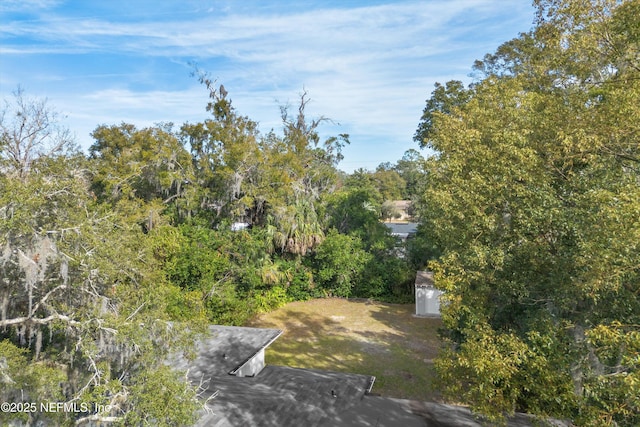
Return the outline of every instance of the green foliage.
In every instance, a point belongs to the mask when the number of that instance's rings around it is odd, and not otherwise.
[[[98,126],[91,135],[96,141],[89,149],[89,155],[92,172],[92,190],[99,200],[123,205],[129,200],[130,209],[141,210],[139,221],[149,229],[156,225],[153,210],[159,213],[170,211],[178,219],[190,216],[195,207],[193,182],[194,175],[189,154],[184,148],[173,133],[170,125],[139,130],[133,125],[124,123],[119,126]],[[149,210],[149,202],[155,202]]]
[[[274,249],[282,253],[289,253],[301,255],[306,255],[309,250],[315,247],[321,242],[324,237],[324,233],[320,223],[313,203],[307,199],[302,198],[287,206],[274,209],[274,214],[270,219],[267,231],[270,235],[273,243]]]
[[[383,220],[397,219],[401,217],[401,213],[391,201],[385,201],[381,207],[381,216]]]
[[[380,194],[383,200],[401,200],[405,191],[407,184],[401,175],[395,170],[382,167],[378,167],[376,171],[372,175],[373,182]]]
[[[455,82],[435,89],[418,132],[420,140],[438,152],[425,163],[428,177],[420,205],[426,239],[434,244],[440,258],[429,265],[436,271],[436,284],[447,292],[442,312],[451,346],[437,364],[449,395],[466,401],[495,420],[517,409],[574,420],[578,425],[637,425],[640,412],[637,399],[637,350],[637,327],[640,317],[638,300],[638,220],[640,194],[638,186],[640,95],[637,36],[630,36],[638,26],[628,15],[637,9],[637,2],[557,0],[536,2],[539,12],[535,30],[505,44],[475,65],[483,78],[468,89]],[[620,338],[626,331],[629,341]]]
[[[7,365],[3,395],[15,402],[89,402],[89,413],[58,412],[52,413],[37,411],[26,415],[28,423],[47,422],[57,425],[70,425],[84,417],[98,420],[102,417],[119,417],[125,412],[136,411],[137,401],[132,398],[133,382],[139,373],[158,368],[169,350],[185,348],[190,336],[180,327],[168,323],[168,297],[174,289],[163,279],[148,239],[136,217],[128,217],[133,205],[129,201],[100,203],[91,192],[86,159],[76,155],[52,155],[33,151],[29,166],[16,175],[10,167],[0,170],[0,265],[2,312],[0,336]],[[92,413],[95,403],[112,404],[113,410],[104,414]],[[175,401],[174,411],[181,412],[183,404]],[[150,411],[144,415],[152,418],[157,415]],[[195,389],[185,391],[195,398]],[[15,139],[17,147],[26,142]]]
[[[256,301],[256,308],[257,312],[263,312],[261,313],[272,311],[282,306],[294,300],[287,294],[287,290],[285,288],[278,286],[274,286],[274,287],[255,297]]]
[[[288,295],[294,300],[305,300],[322,297],[322,290],[315,284],[312,269],[304,263],[293,263],[288,266],[287,296]]]
[[[429,236],[429,232],[423,224],[419,224],[416,234],[406,241],[407,263],[415,270],[424,270],[426,267],[428,262],[437,258],[440,254],[439,250]]]
[[[257,130],[257,124],[246,117],[239,115],[225,95],[205,73],[199,73],[200,80],[209,90],[211,101],[207,108],[214,116],[203,123],[183,125],[181,133],[183,141],[190,146],[203,209],[201,215],[214,223],[242,221],[257,227],[265,227],[273,242],[273,250],[282,253],[302,256],[319,244],[324,236],[323,229],[317,214],[320,196],[335,185],[337,174],[335,167],[342,158],[341,149],[349,142],[346,134],[328,138],[322,143],[316,128],[327,119],[323,117],[309,121],[305,115],[305,108],[309,101],[306,92],[301,95],[296,117],[291,117],[288,107],[281,107],[284,134],[280,136],[272,132],[261,137]]]
[[[0,385],[0,398],[2,402],[21,403],[26,396],[26,401],[30,401],[37,397],[38,401],[63,401],[64,397],[63,390],[60,384],[66,380],[66,374],[64,366],[49,362],[31,361],[28,349],[18,347],[9,340],[5,339],[0,342]],[[0,421],[8,425],[10,419],[26,422],[30,419],[28,411],[19,411],[12,413],[4,410],[0,415]],[[55,420],[59,423],[63,421],[60,416]],[[38,414],[32,414],[32,418]]]
[[[376,195],[366,189],[350,188],[346,191],[337,192],[326,198],[327,205],[328,225],[340,233],[352,235],[360,238],[366,250],[380,254],[394,247],[396,242],[385,225],[380,222],[380,207],[377,203]]]
[[[373,205],[378,206],[384,201],[379,188],[377,188],[371,172],[370,172],[361,168],[356,170],[344,180],[344,187],[347,192],[361,191]]]
[[[314,261],[316,268],[316,275],[319,286],[330,296],[345,297],[351,296],[354,287],[361,278],[364,270],[372,256],[363,249],[361,240],[357,237],[338,233],[333,229],[315,252]]]
[[[377,192],[371,187],[359,188],[354,184],[367,177],[364,172],[356,172],[345,190],[333,193],[326,199],[327,207],[328,223],[336,231],[357,241],[361,249],[366,253],[365,257],[359,258],[359,262],[365,262],[358,280],[352,280],[351,296],[368,297],[385,299],[402,300],[404,296],[410,297],[412,291],[407,285],[413,280],[409,266],[405,260],[398,258],[398,242],[390,233],[389,229],[381,222],[376,203]],[[316,270],[319,266],[316,254]]]
[[[311,274],[299,259],[288,260],[270,253],[271,239],[267,231],[259,229],[234,231],[222,225],[217,231],[195,221],[175,227],[166,226],[155,229],[151,235],[155,243],[154,252],[162,261],[163,271],[167,278],[178,289],[169,296],[169,311],[175,320],[195,322],[204,319],[212,323],[241,325],[257,313],[272,310],[296,298],[309,298],[317,295]]]
[[[421,187],[426,177],[424,171],[424,159],[418,151],[413,149],[409,149],[403,155],[402,159],[398,160],[394,168],[399,174],[405,182],[405,187],[402,195],[402,199],[407,200],[413,200],[419,193]]]
[[[182,244],[172,256],[168,258],[165,267],[169,280],[185,291],[199,291],[203,298],[208,294],[214,294],[218,291],[217,287],[223,285],[227,273],[230,268],[230,262],[228,248],[229,243],[222,234],[208,228],[188,225],[182,225],[178,228],[181,232]]]
[[[430,147],[430,140],[432,132],[436,131],[436,122],[439,114],[450,114],[458,107],[463,105],[468,102],[471,96],[469,91],[465,89],[463,83],[459,81],[449,81],[444,86],[439,83],[435,83],[435,88],[427,102],[418,128],[414,136],[414,140],[419,143],[421,148]]]
[[[414,271],[410,270],[404,260],[397,257],[394,252],[390,251],[386,253],[375,255],[370,258],[365,267],[361,280],[355,283],[353,295],[357,297],[375,298],[386,301],[391,301],[399,303],[409,303],[413,301],[413,291],[412,287],[415,276]]]
[[[163,426],[190,425],[196,421],[196,412],[200,406],[192,391],[191,387],[184,378],[180,378],[179,374],[164,365],[155,369],[143,372],[136,376],[131,388],[132,402],[138,410],[127,412],[122,421],[122,425],[146,425]]]
[[[201,123],[184,124],[181,129],[180,136],[184,143],[189,146],[195,175],[196,190],[200,208],[200,215],[214,222],[243,220],[247,217],[259,223],[263,214],[265,201],[258,192],[262,184],[262,178],[258,166],[263,160],[263,154],[259,147],[257,123],[240,114],[232,107],[231,102],[221,95],[206,76],[202,76],[200,81],[206,84],[210,92],[211,102],[207,108],[214,117]]]
[[[600,324],[586,332],[587,340],[592,349],[594,354],[601,363],[599,375],[589,378],[584,385],[586,401],[580,409],[586,413],[583,417],[587,419],[592,418],[596,419],[605,414],[611,420],[626,420],[630,425],[640,423],[640,415],[637,410],[640,406],[640,325],[624,325],[614,320],[611,324]]]
[[[349,191],[361,190],[367,193],[372,203],[377,207],[384,207],[384,202],[398,200],[413,200],[418,193],[426,177],[424,170],[424,158],[417,150],[409,149],[395,165],[389,162],[380,164],[373,172],[362,169],[358,169],[348,176],[343,178],[344,190]],[[389,218],[382,209],[381,218],[385,219]]]
[[[379,221],[378,206],[375,195],[364,189],[354,189],[352,190],[337,192],[326,198],[327,208],[328,224],[330,228],[334,228],[339,232],[345,234],[356,232],[361,232],[365,233],[367,229],[379,227]]]
[[[196,320],[204,318],[211,322],[216,322],[236,310],[239,299],[247,292],[241,290],[238,283],[240,267],[236,263],[234,257],[238,250],[238,242],[242,243],[244,233],[232,234],[232,231],[222,232],[197,224],[188,223],[176,227],[167,227],[155,230],[153,235],[157,240],[156,253],[162,249],[163,271],[168,280],[178,288],[170,297],[171,305],[169,309],[176,320]],[[247,263],[246,268],[250,269],[251,265]]]
[[[465,341],[456,352],[448,352],[438,359],[437,369],[443,373],[441,380],[449,386],[449,392],[456,395],[464,401],[474,402],[474,409],[480,411],[492,421],[500,420],[504,412],[513,414],[515,407],[515,402],[520,391],[521,386],[517,380],[517,374],[526,360],[527,346],[515,336],[510,334],[495,334],[490,328],[476,325],[476,329],[467,333]],[[465,385],[460,382],[459,377],[468,379]],[[482,359],[477,358],[477,354],[483,354]]]

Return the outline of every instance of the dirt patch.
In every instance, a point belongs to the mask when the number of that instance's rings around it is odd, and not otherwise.
[[[309,301],[291,303],[273,312],[261,315],[250,322],[249,326],[284,329],[283,335],[267,350],[267,363],[271,364],[365,374],[376,376],[374,392],[383,396],[422,400],[436,400],[440,397],[432,385],[434,376],[432,360],[436,357],[440,347],[437,331],[441,324],[440,319],[413,317],[415,305],[387,304],[363,300],[331,299],[319,299]]]

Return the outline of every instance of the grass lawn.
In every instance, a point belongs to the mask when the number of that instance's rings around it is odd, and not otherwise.
[[[441,323],[440,319],[412,317],[416,306],[412,304],[388,304],[368,301],[331,298],[291,303],[273,312],[261,315],[253,320],[248,326],[283,329],[284,333],[266,352],[267,364],[373,375],[377,378],[372,392],[388,397],[422,400],[439,400],[439,395],[433,386],[434,371],[432,361],[436,356],[440,346],[437,330]]]

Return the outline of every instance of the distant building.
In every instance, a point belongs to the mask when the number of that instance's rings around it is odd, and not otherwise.
[[[398,237],[403,241],[406,241],[410,237],[414,235],[417,231],[418,223],[407,223],[385,222],[384,224],[388,227],[392,235]]]
[[[409,200],[396,200],[392,202],[396,211],[401,215],[393,220],[400,221],[410,221],[413,219],[412,210],[412,202]]]

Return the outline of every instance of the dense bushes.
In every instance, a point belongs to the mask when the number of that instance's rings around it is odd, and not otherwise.
[[[260,229],[236,231],[211,229],[196,222],[175,227],[165,227],[154,231],[154,238],[158,243],[156,255],[162,258],[165,277],[181,291],[171,297],[170,313],[178,320],[205,318],[210,322],[226,324],[242,324],[256,313],[272,310],[290,301],[330,296],[337,297],[360,297],[397,300],[410,296],[410,289],[405,285],[413,279],[407,262],[395,255],[395,240],[383,226],[364,240],[357,234],[364,234],[363,229],[356,229],[350,234],[342,234],[334,229],[329,230],[323,242],[304,256],[294,256],[268,251],[268,236]]]

